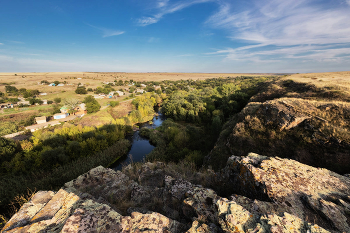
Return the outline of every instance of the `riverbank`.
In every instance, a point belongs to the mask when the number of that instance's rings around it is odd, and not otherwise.
[[[132,137],[130,138],[131,144],[130,149],[127,154],[123,156],[107,167],[117,170],[121,170],[123,166],[126,166],[131,163],[140,162],[144,161],[146,155],[152,152],[155,146],[150,143],[148,139],[140,135],[140,130],[144,128],[155,128],[161,126],[165,118],[158,108],[154,110],[158,111],[147,121],[142,123],[137,123],[138,128],[133,133]]]

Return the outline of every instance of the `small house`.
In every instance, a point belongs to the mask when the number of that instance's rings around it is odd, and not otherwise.
[[[146,87],[146,85],[145,84],[141,84],[140,83],[141,87]]]
[[[125,93],[120,91],[116,91],[115,93],[119,95],[120,96],[121,96],[125,95]]]
[[[30,102],[31,101],[27,101],[23,100],[17,103],[20,105],[20,104],[25,105],[31,105]]]
[[[58,113],[54,115],[54,119],[57,119],[55,120],[60,119],[61,119],[65,118],[69,116],[69,113]]]
[[[138,93],[142,93],[147,92],[142,89],[137,89],[136,92]]]
[[[52,83],[47,86],[56,86],[56,84],[54,83]]]
[[[47,121],[45,116],[41,116],[43,117],[35,117],[35,120],[37,124],[40,124],[48,122]]]
[[[63,86],[65,85],[61,83],[56,86]]]
[[[75,111],[74,115],[77,115],[81,117],[85,115],[86,114],[87,114],[86,106],[85,103],[83,103],[79,105],[73,110]]]
[[[61,113],[68,113],[69,109],[67,106],[64,106],[60,108]]]
[[[109,92],[108,97],[109,98],[113,98],[115,92]]]
[[[43,95],[44,96],[48,94],[46,93],[41,93],[38,95]]]
[[[48,105],[47,100],[41,100],[43,101],[43,105],[47,105],[47,103]]]

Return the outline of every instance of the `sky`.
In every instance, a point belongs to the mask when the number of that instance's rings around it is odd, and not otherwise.
[[[274,73],[290,73],[350,71],[350,0],[181,0],[26,0],[0,0],[0,72],[77,72],[81,71],[102,72],[163,72]]]

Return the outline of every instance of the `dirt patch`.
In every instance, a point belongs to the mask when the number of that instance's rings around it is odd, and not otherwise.
[[[108,111],[109,114],[115,119],[127,116],[133,109],[132,100],[127,100],[129,101],[124,101],[122,102],[117,106],[113,108],[109,108]]]

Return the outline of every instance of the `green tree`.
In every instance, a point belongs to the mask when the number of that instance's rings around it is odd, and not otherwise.
[[[54,102],[57,104],[61,102],[61,98],[56,97],[55,99],[54,97]]]
[[[110,101],[110,103],[109,103],[111,107],[114,107],[119,105],[119,102],[117,101]]]
[[[17,149],[17,145],[16,145],[15,141],[1,137],[0,138],[0,163],[1,163],[8,160],[18,151]]]
[[[6,92],[9,93],[17,93],[18,91],[19,90],[15,87],[10,85],[6,85],[5,88]]]
[[[56,86],[61,83],[58,81],[54,81],[54,83]]]
[[[86,104],[87,113],[92,113],[97,112],[99,111],[101,107],[99,103],[97,101],[93,96],[89,95],[90,96],[85,97],[84,101],[82,102]]]
[[[85,87],[77,87],[77,89],[75,91],[76,94],[87,94],[87,91]]]

